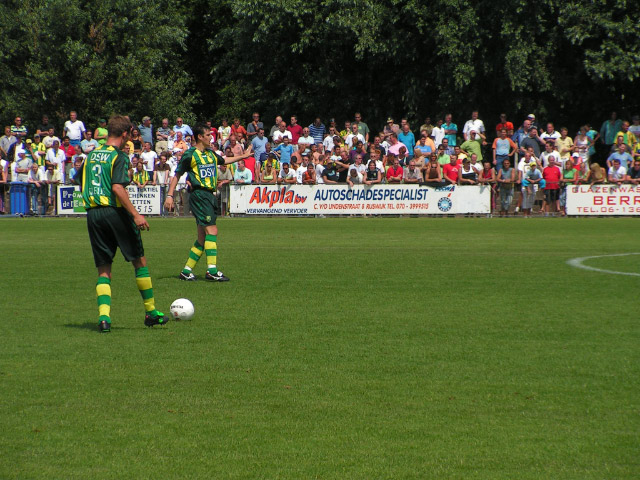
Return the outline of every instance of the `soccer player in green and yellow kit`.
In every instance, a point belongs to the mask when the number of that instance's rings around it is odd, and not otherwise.
[[[112,116],[108,123],[108,137],[105,145],[90,152],[82,167],[76,175],[75,179],[82,187],[82,194],[87,214],[87,226],[95,263],[98,270],[98,279],[96,287],[99,315],[99,331],[110,332],[111,326],[110,310],[111,300],[111,266],[118,246],[127,261],[131,262],[135,269],[136,283],[142,297],[146,314],[144,320],[145,326],[164,325],[169,319],[155,308],[152,285],[144,253],[140,230],[149,228],[147,221],[137,211],[130,201],[126,187],[130,182],[128,177],[129,157],[119,149],[129,140],[133,126],[128,118],[123,116]]]
[[[197,279],[192,271],[204,251],[206,255],[208,268],[204,280],[219,282],[224,282],[230,279],[217,269],[217,233],[214,192],[216,191],[218,174],[217,165],[230,164],[251,156],[251,147],[242,155],[231,157],[222,158],[212,151],[210,146],[211,136],[210,130],[205,124],[199,123],[192,129],[197,145],[185,151],[172,179],[166,196],[165,207],[169,211],[173,209],[173,194],[179,178],[187,172],[191,191],[189,198],[190,208],[196,220],[197,228],[197,239],[191,249],[185,266],[179,276],[180,280],[193,281]]]

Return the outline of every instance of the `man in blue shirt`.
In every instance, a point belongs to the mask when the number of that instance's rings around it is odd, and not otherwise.
[[[623,143],[619,146],[619,151],[614,152],[608,157],[607,162],[607,166],[610,168],[617,159],[620,163],[620,165],[627,169],[631,167],[633,160],[632,156],[627,152],[627,145]]]
[[[414,155],[414,148],[416,144],[414,133],[410,131],[410,127],[408,123],[405,123],[402,128],[402,131],[397,134],[398,140],[406,146],[407,150],[408,160],[412,159]]]
[[[320,118],[318,117],[309,127],[310,135],[313,137],[315,144],[322,144],[324,139],[325,127]]]
[[[445,136],[449,141],[449,146],[456,146],[456,137],[458,129],[456,124],[452,122],[452,115],[448,113],[445,117],[445,123],[441,126],[444,130]]]
[[[282,137],[283,142],[279,144],[276,148],[273,149],[274,152],[279,152],[280,158],[280,164],[290,163],[291,157],[293,153],[293,148],[290,144],[290,140],[288,136]]]
[[[193,138],[193,134],[192,130],[189,125],[183,123],[183,119],[181,117],[177,117],[176,121],[176,125],[174,125],[173,130],[174,133],[181,132],[183,136],[189,135]]]
[[[253,146],[254,156],[259,162],[262,154],[266,152],[266,144],[269,143],[267,138],[264,135],[264,128],[258,128],[257,133],[251,141],[251,145]]]
[[[138,127],[141,136],[144,142],[149,142],[153,147],[154,143],[153,132],[153,127],[151,123],[151,120],[149,116],[144,116],[142,119],[142,122]]]

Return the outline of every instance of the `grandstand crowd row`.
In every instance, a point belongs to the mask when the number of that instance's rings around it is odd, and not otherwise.
[[[300,125],[296,116],[291,116],[288,123],[278,115],[268,133],[257,112],[245,127],[237,117],[230,124],[225,118],[218,127],[206,122],[211,131],[211,149],[222,157],[243,155],[250,147],[252,155],[236,164],[218,167],[218,186],[222,203],[228,201],[227,184],[339,184],[418,183],[436,187],[450,184],[491,186],[492,206],[502,214],[515,210],[529,216],[537,198],[543,212],[563,212],[565,186],[571,184],[640,183],[640,117],[635,116],[629,121],[618,118],[615,112],[596,130],[586,123],[571,136],[567,127],[556,128],[552,121],[539,126],[533,113],[528,115],[516,129],[503,113],[493,129],[487,130],[475,110],[460,130],[449,113],[433,122],[428,116],[419,128],[413,128],[404,117],[397,123],[390,116],[382,128],[372,131],[359,113],[341,125],[331,118],[326,126],[319,117],[307,126]],[[87,129],[72,111],[59,136],[47,117],[31,132],[18,116],[0,139],[0,212],[8,213],[8,195],[12,182],[28,182],[32,213],[55,213],[55,185],[72,184],[75,173],[89,153],[105,143],[108,135],[106,118],[98,119],[95,129]],[[157,128],[149,117],[143,117],[124,149],[131,159],[130,180],[136,186],[159,185],[164,194],[183,153],[196,143],[191,128],[179,116],[172,127],[166,117]],[[183,177],[177,185],[181,196],[188,195],[188,186]]]

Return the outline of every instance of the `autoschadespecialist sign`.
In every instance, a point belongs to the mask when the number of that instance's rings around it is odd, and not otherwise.
[[[357,185],[353,187],[346,185],[242,185],[230,186],[230,213],[279,215],[322,214],[446,214],[469,213],[490,213],[490,188],[475,186],[450,186],[439,188],[415,185],[377,185],[369,186]]]

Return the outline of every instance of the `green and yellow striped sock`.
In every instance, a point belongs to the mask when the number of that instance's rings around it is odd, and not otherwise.
[[[183,270],[183,273],[187,274],[191,272],[196,265],[202,255],[204,247],[196,240],[194,244],[191,248],[186,264]]]
[[[103,276],[99,276],[96,286],[97,300],[99,315],[99,322],[105,321],[110,323],[110,315],[111,295],[110,278]]]
[[[206,235],[205,238],[204,247],[207,259],[208,269],[208,273],[213,275],[218,272],[216,264],[217,262],[217,235]]]
[[[152,284],[148,267],[135,268],[136,281],[137,287],[139,290],[147,313],[155,313],[155,307]]]

